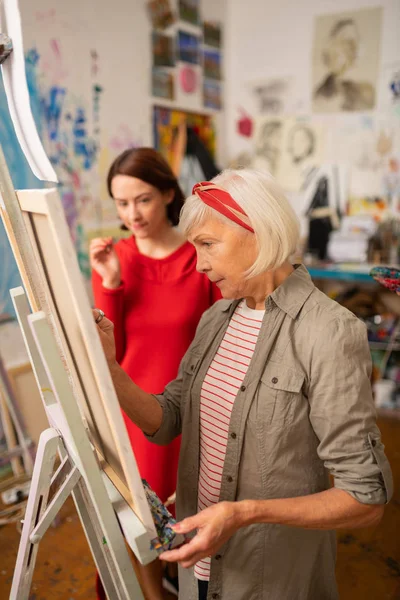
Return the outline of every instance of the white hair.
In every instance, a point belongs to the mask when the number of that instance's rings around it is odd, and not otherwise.
[[[214,178],[212,182],[227,191],[246,213],[254,230],[259,252],[256,260],[246,273],[246,277],[253,277],[265,271],[277,269],[288,260],[295,251],[299,240],[299,222],[281,187],[269,173],[248,168],[239,170],[227,169]],[[187,237],[191,230],[204,222],[208,218],[218,218],[230,226],[237,227],[244,232],[249,233],[238,225],[205,204],[196,195],[192,195],[187,198],[181,211],[180,220],[180,228]]]

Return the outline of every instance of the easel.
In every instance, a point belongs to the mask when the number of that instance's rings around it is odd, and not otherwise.
[[[72,494],[89,544],[106,592],[110,599],[143,599],[141,591],[136,579],[114,511],[106,490],[95,454],[84,427],[78,407],[71,393],[67,375],[62,364],[54,337],[44,314],[40,312],[31,314],[25,293],[21,287],[11,291],[18,319],[51,427],[41,434],[37,451],[31,486],[11,592],[10,600],[22,600],[28,598],[39,542],[69,495]],[[53,475],[54,464],[58,451],[62,459],[61,465]],[[48,505],[50,486],[58,486],[57,491]],[[138,529],[145,529],[141,525],[138,520]]]
[[[133,569],[117,518],[104,481],[105,474],[101,471],[96,453],[90,441],[62,359],[57,341],[44,313],[40,311],[31,313],[27,298],[22,287],[12,291],[13,302],[35,376],[42,398],[50,426],[40,437],[17,561],[10,598],[14,600],[24,600],[28,598],[37,554],[38,544],[68,496],[72,495],[107,596],[111,600],[144,600]],[[131,508],[121,521],[123,531],[129,530],[129,544],[144,564],[155,558],[155,552],[150,550],[149,533]],[[15,203],[15,193],[0,149],[0,201],[0,211],[4,220],[9,217],[3,206],[13,207]],[[30,292],[30,304],[36,308],[39,304],[33,294],[34,286],[29,286],[29,279],[24,269],[24,250],[14,240],[10,240],[23,278]],[[53,475],[56,452],[61,456],[62,463]],[[58,490],[48,504],[50,488],[58,486]],[[124,503],[118,495],[117,500],[121,508]]]

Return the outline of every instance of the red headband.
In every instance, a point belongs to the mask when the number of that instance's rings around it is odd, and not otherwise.
[[[254,230],[246,213],[237,203],[227,191],[210,182],[198,182],[193,188],[192,194],[194,194],[207,205],[234,222],[251,232],[254,233]]]

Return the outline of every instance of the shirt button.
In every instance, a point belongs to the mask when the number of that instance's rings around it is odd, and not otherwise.
[[[218,554],[214,556],[215,560],[219,560],[223,557],[219,554]]]
[[[190,367],[190,370],[193,371],[194,370],[194,366],[193,363]]]
[[[233,480],[232,476],[227,476],[227,478],[226,478],[229,483],[231,483]]]
[[[230,434],[232,439],[236,439],[237,438],[237,434],[234,432],[233,432]]]
[[[274,384],[278,383],[278,379],[277,377],[273,377],[272,379],[272,383]]]
[[[215,600],[219,600],[220,596],[218,593],[213,593],[212,595],[212,599]]]
[[[240,389],[243,393],[246,389],[246,386],[245,385],[241,385]]]

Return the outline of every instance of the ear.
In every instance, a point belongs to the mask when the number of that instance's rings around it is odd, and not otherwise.
[[[167,191],[164,194],[165,204],[167,205],[171,204],[174,198],[175,194],[175,190],[172,189]]]

